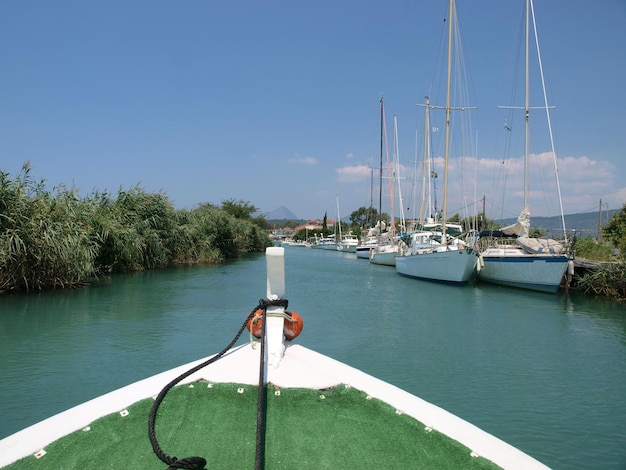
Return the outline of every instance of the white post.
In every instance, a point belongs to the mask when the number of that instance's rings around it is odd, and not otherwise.
[[[283,356],[285,348],[284,343],[284,318],[281,316],[274,316],[271,314],[281,314],[285,311],[283,307],[275,306],[267,308],[266,344],[268,361],[268,365],[277,368]],[[284,247],[267,247],[266,252],[267,276],[267,296],[268,300],[276,300],[284,298],[285,292]]]

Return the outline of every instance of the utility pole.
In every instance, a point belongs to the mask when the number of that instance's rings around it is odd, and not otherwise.
[[[601,229],[602,223],[602,201],[600,198],[599,205],[598,225],[597,234],[597,241],[601,241],[602,239],[602,233]]]
[[[483,195],[482,202],[482,222],[480,230],[481,231],[485,229],[486,229],[486,218],[485,207],[486,197],[487,196]]]

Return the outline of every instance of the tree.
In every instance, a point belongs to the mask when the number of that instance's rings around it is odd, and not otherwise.
[[[459,223],[463,226],[464,230],[467,232],[474,230],[478,231],[487,230],[498,230],[503,226],[491,219],[484,217],[482,213],[477,214],[477,215],[461,219]]]
[[[614,247],[620,250],[622,258],[626,258],[626,204],[625,202],[620,211],[614,213],[611,219],[608,223],[602,230],[604,237],[612,243]]]
[[[257,212],[258,212],[258,208],[246,201],[241,200],[237,201],[232,199],[222,201],[222,205],[221,207],[225,212],[234,217],[238,219],[243,219],[245,220],[252,219],[252,215]]]
[[[363,206],[350,214],[350,219],[352,226],[358,226],[364,228],[375,224],[378,219],[378,211],[374,208],[369,208]]]

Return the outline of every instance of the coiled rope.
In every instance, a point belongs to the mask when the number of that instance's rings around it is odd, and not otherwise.
[[[261,299],[258,306],[249,313],[236,335],[222,351],[209,359],[185,372],[167,384],[157,396],[150,411],[148,423],[148,434],[154,452],[160,460],[168,465],[168,470],[180,469],[195,470],[202,470],[206,465],[206,459],[196,456],[180,459],[176,457],[167,455],[160,446],[156,437],[155,426],[158,409],[168,392],[181,381],[203,368],[217,361],[229,351],[239,339],[248,322],[254,315],[256,310],[261,309],[263,313],[263,318],[259,375],[259,381],[257,409],[256,453],[255,466],[257,470],[264,469],[265,427],[266,401],[265,364],[265,331],[267,308],[273,306],[287,308],[288,303],[286,299],[269,300]]]

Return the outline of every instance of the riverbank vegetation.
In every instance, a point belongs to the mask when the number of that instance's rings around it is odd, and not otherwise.
[[[12,178],[8,173],[0,172],[0,293],[82,286],[95,278],[113,273],[128,272],[165,267],[172,264],[191,263],[218,263],[252,252],[260,252],[270,245],[262,217],[252,217],[258,209],[244,201],[225,200],[221,206],[203,204],[191,210],[176,209],[164,194],[147,192],[138,186],[127,190],[120,189],[116,194],[96,191],[81,199],[74,190],[61,186],[49,191],[43,181],[35,181],[30,174],[29,164],[25,164],[19,174]]]
[[[575,256],[599,262],[594,269],[584,270],[583,274],[575,276],[576,287],[586,293],[608,297],[622,301],[626,301],[626,202],[621,209],[613,214],[607,225],[602,228],[602,236],[605,241],[594,240],[590,237],[581,238],[574,241],[573,248]]]

